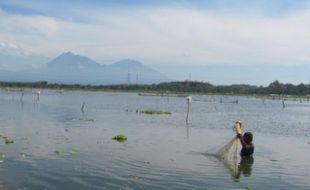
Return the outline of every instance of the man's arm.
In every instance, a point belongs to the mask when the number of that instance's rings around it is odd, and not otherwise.
[[[238,132],[237,137],[240,141],[242,146],[243,147],[247,148],[250,146],[248,145],[247,144],[243,139],[242,135],[239,133]]]

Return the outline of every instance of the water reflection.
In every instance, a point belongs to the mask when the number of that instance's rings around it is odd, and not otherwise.
[[[241,177],[242,174],[244,177],[250,177],[252,173],[252,167],[254,163],[254,159],[253,156],[244,156],[246,157],[242,157],[240,162],[238,166],[238,168],[237,175],[233,177],[237,180],[239,180]]]
[[[186,135],[187,141],[188,143],[190,138],[189,129],[190,127],[188,123],[186,125]]]
[[[33,106],[34,110],[36,111],[40,111],[40,101],[36,101],[38,102],[34,101]]]
[[[25,108],[24,107],[24,103],[21,97],[20,101],[21,109]]]

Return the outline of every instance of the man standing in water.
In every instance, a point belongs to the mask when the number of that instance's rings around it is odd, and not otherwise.
[[[242,123],[240,121],[236,121],[236,122],[234,126],[236,130],[237,134],[237,138],[239,139],[242,146],[241,153],[240,152],[241,157],[250,156],[252,156],[254,152],[254,144],[252,143],[253,139],[253,134],[250,132],[245,132],[243,136],[242,137],[241,131]]]
[[[238,172],[236,176],[235,175],[236,179],[239,179],[241,174],[242,172],[244,176],[250,176],[251,174],[252,166],[254,162],[254,160],[252,156],[254,152],[254,144],[252,143],[253,139],[253,134],[250,132],[245,132],[243,136],[242,137],[241,130],[242,124],[240,121],[236,121],[235,125],[234,126],[236,130],[237,134],[237,137],[240,141],[242,145],[242,148],[240,153],[241,159],[240,164],[239,162]]]

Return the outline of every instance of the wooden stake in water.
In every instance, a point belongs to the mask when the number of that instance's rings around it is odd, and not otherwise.
[[[20,100],[22,103],[23,100],[24,92],[22,92]]]
[[[262,101],[263,104],[266,109],[266,107],[265,98],[263,98]]]
[[[282,99],[282,105],[284,109],[285,107],[285,101],[286,100]]]
[[[84,113],[85,107],[85,103],[84,101],[81,107],[81,112]]]
[[[40,99],[40,96],[41,92],[39,91],[37,91],[37,101],[41,100]]]
[[[188,124],[188,120],[189,112],[190,104],[192,101],[192,97],[191,96],[187,96],[186,98],[187,102],[187,106],[188,104],[187,109],[187,113],[186,120],[186,124]]]

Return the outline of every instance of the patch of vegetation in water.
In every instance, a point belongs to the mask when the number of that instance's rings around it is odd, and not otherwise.
[[[119,142],[123,142],[127,141],[127,137],[124,135],[122,134],[120,134],[115,136],[111,139],[118,141]]]
[[[72,156],[77,156],[78,154],[78,152],[76,150],[72,149],[67,152],[63,151],[65,150],[55,150],[54,153],[58,156],[69,156],[67,155]]]
[[[75,150],[70,150],[70,152],[69,152],[71,156],[76,156],[77,155],[77,151]]]
[[[94,122],[94,119],[90,118],[79,118],[80,121],[90,122]]]
[[[141,113],[149,115],[169,115],[172,113],[167,111],[153,110],[142,110]]]
[[[5,136],[1,137],[4,139],[5,144],[9,144],[14,143],[13,139],[9,137]]]

